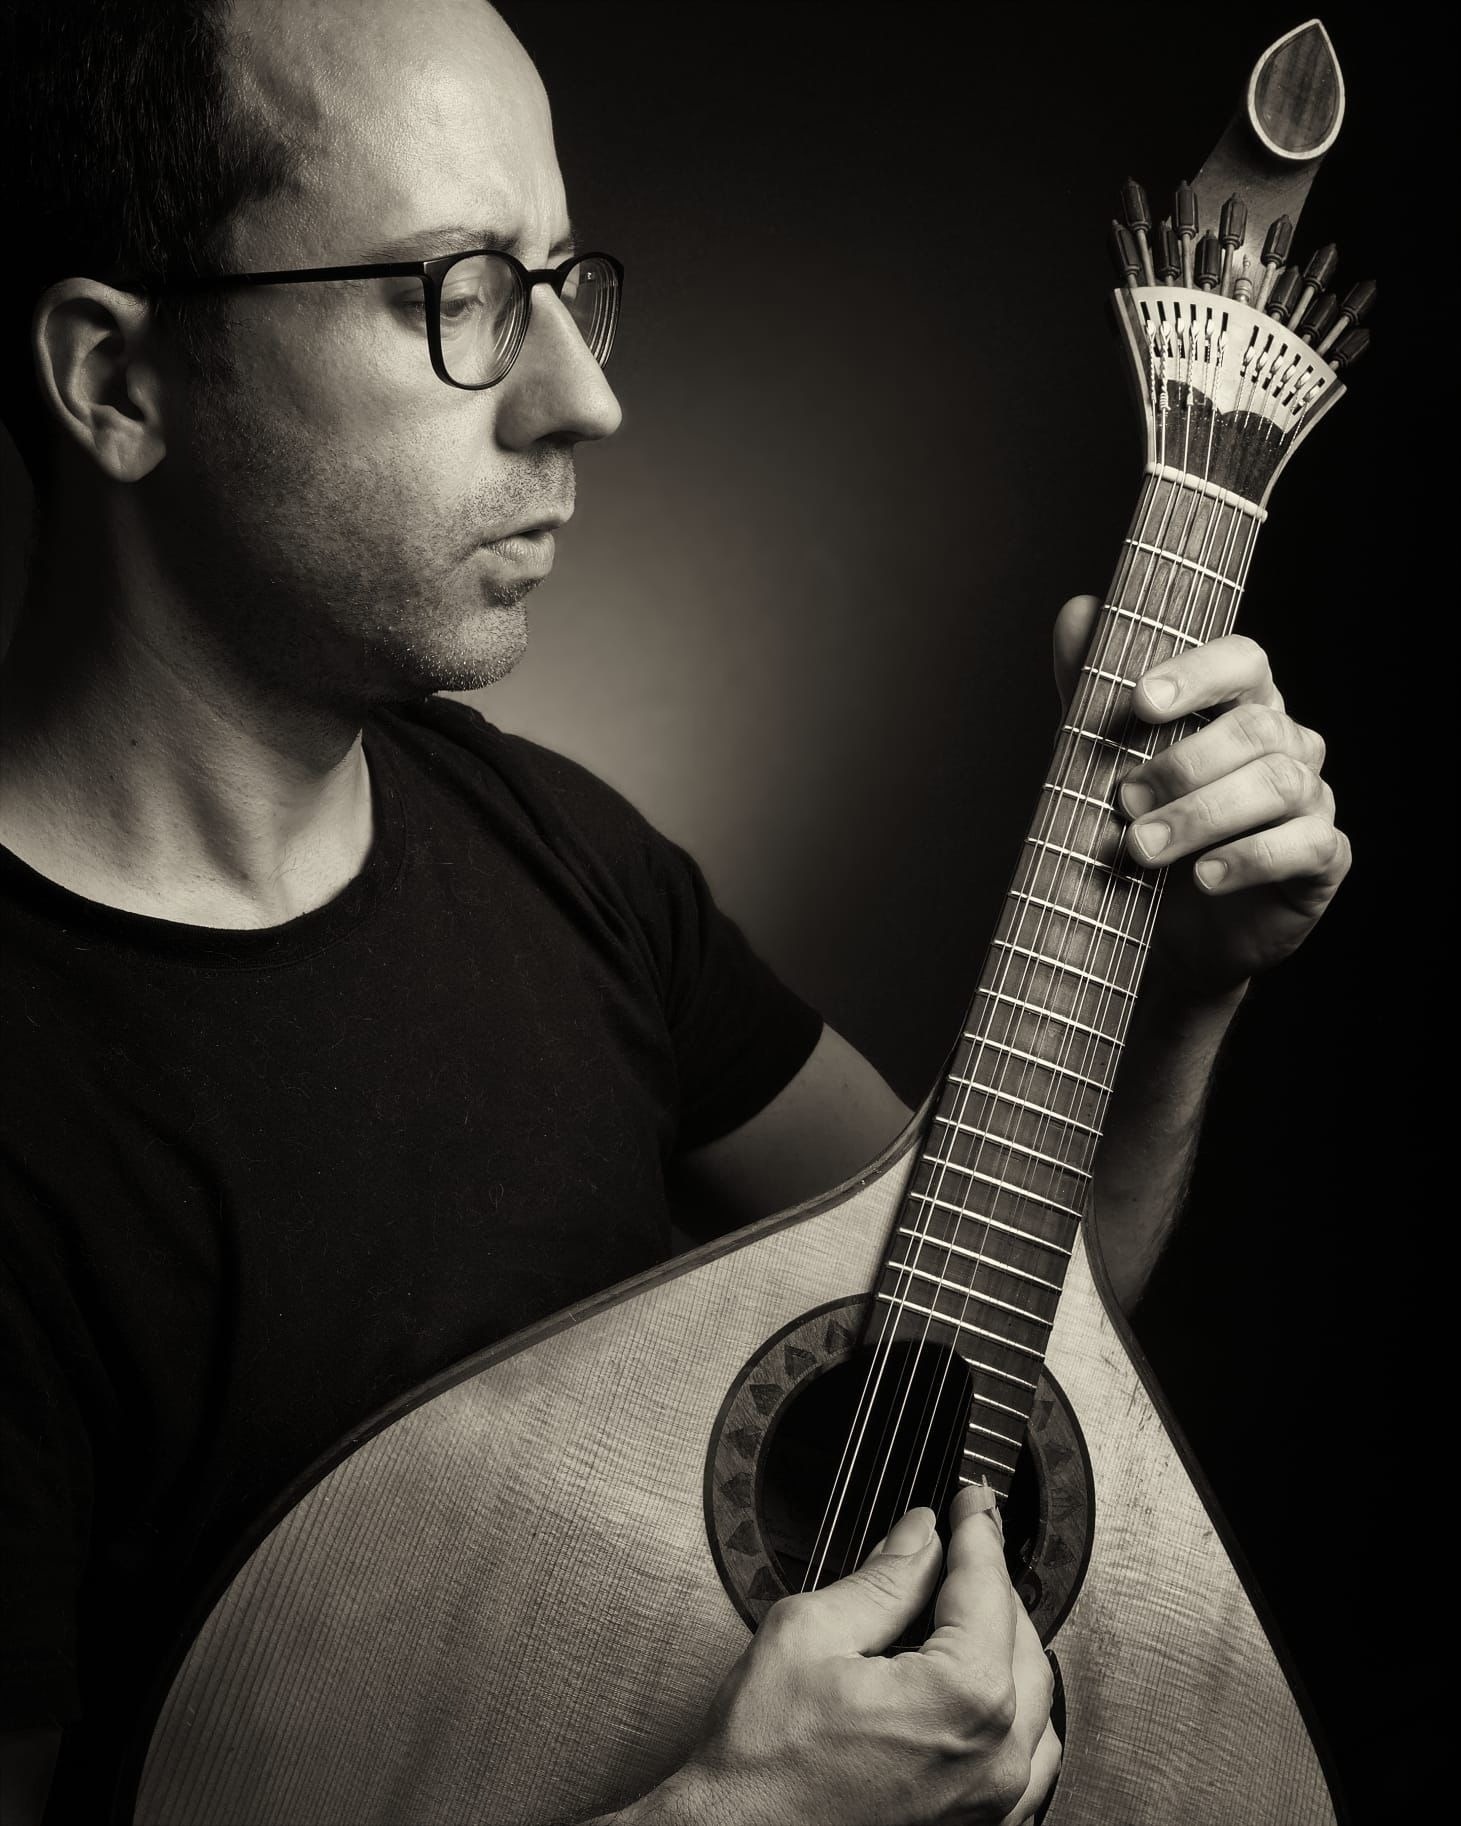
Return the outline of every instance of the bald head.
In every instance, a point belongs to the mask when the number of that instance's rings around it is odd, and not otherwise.
[[[566,231],[566,207],[554,150],[548,99],[534,66],[499,14],[483,0],[311,0],[234,0],[230,21],[232,72],[238,99],[269,136],[289,148],[293,173],[283,190],[244,208],[234,222],[233,241],[239,259],[274,266],[362,261],[441,226],[461,226],[550,246]]]

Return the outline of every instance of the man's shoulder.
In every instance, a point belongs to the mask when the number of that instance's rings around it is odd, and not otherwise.
[[[555,848],[584,846],[621,864],[674,848],[624,794],[581,762],[529,738],[500,728],[469,703],[443,696],[433,696],[377,711],[375,725],[389,740],[440,775],[451,773],[470,791],[478,791],[524,815]]]
[[[471,760],[516,775],[535,777],[556,790],[585,790],[591,793],[611,794],[614,790],[584,765],[532,739],[505,730],[487,719],[476,706],[455,697],[435,695],[391,705],[379,709],[373,721],[403,741],[438,753],[454,748]]]

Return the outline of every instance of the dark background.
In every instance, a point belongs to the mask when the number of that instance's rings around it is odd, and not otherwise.
[[[1108,224],[1124,177],[1141,177],[1160,211],[1218,138],[1260,50],[1304,15],[1255,5],[990,10],[910,3],[866,16],[829,5],[712,8],[503,0],[546,79],[581,243],[617,251],[628,268],[624,321],[611,372],[627,413],[619,438],[582,456],[579,514],[534,610],[533,650],[518,674],[478,699],[491,718],[587,761],[690,849],[764,954],[916,1103],[933,1083],[963,1013],[1053,739],[1048,623],[1065,596],[1106,586],[1133,503],[1142,452],[1109,310]],[[1298,246],[1339,242],[1342,280],[1382,278],[1375,348],[1278,486],[1241,620],[1268,648],[1293,712],[1331,740],[1329,771],[1359,859],[1339,901],[1301,956],[1249,998],[1223,1063],[1190,1207],[1137,1320],[1140,1337],[1258,1577],[1327,1735],[1358,1821],[1401,1818],[1424,1738],[1415,1711],[1428,1524],[1414,1520],[1416,1352],[1441,1315],[1424,1273],[1441,1222],[1420,1155],[1440,1116],[1426,1057],[1447,1037],[1439,1000],[1450,976],[1439,915],[1456,819],[1434,741],[1453,686],[1437,637],[1455,588],[1434,578],[1427,553],[1451,531],[1428,431],[1452,411],[1436,339],[1449,309],[1450,166],[1438,163],[1438,14],[1348,5],[1324,11],[1349,85],[1349,120],[1305,211]],[[23,492],[6,457],[3,595],[16,596]]]
[[[1306,15],[1263,6],[987,10],[910,4],[863,16],[835,6],[657,7],[505,0],[505,10],[544,72],[581,243],[617,251],[628,267],[622,336],[610,369],[627,414],[619,439],[582,457],[579,515],[535,611],[533,651],[519,674],[479,699],[490,716],[585,759],[692,850],[763,952],[916,1103],[934,1080],[961,1017],[1049,754],[1054,718],[1047,626],[1066,595],[1105,587],[1133,505],[1141,452],[1107,300],[1109,219],[1126,175],[1141,177],[1158,209],[1216,142],[1260,50]],[[1348,87],[1348,121],[1305,209],[1299,248],[1338,241],[1342,282],[1381,277],[1375,348],[1278,486],[1242,612],[1299,716],[1331,740],[1330,776],[1359,858],[1343,896],[1303,954],[1250,998],[1223,1064],[1190,1208],[1139,1317],[1139,1335],[1271,1603],[1360,1820],[1398,1818],[1421,1738],[1410,1717],[1418,1591],[1395,1574],[1411,1455],[1407,1414],[1414,1345],[1434,1323],[1433,1297],[1401,1259],[1438,1224],[1415,1145],[1430,1132],[1419,1051],[1447,975],[1434,912],[1453,821],[1430,810],[1424,730],[1439,717],[1438,596],[1423,550],[1439,514],[1439,479],[1419,461],[1417,289],[1448,299],[1425,132],[1438,47],[1400,9],[1326,9]]]

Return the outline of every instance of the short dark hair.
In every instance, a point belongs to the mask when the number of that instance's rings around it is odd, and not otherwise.
[[[0,169],[5,173],[6,231],[16,258],[0,304],[0,412],[34,477],[42,479],[47,439],[28,341],[35,301],[50,284],[67,277],[216,269],[226,260],[231,218],[244,203],[277,191],[293,168],[290,150],[244,104],[229,73],[228,0],[0,0],[0,62],[6,73],[0,103]],[[159,306],[190,356],[203,361],[219,311],[217,300],[176,301],[164,296]]]

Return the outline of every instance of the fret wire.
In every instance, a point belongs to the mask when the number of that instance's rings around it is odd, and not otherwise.
[[[1116,604],[1107,603],[1103,606],[1111,613],[1131,619],[1171,635],[1176,640],[1186,645],[1197,647],[1207,644],[1200,638],[1186,633],[1152,617]]]
[[[1172,563],[1194,571],[1211,579],[1222,588],[1236,590],[1240,588],[1239,584],[1195,560],[1186,558],[1159,546],[1138,540],[1127,538],[1123,543],[1136,549],[1152,553]]]
[[[966,1424],[966,1430],[978,1432],[982,1435],[1010,1444],[1018,1449],[1023,1445],[1023,1441],[969,1420]]]
[[[1052,1321],[1017,1305],[980,1292],[972,1287],[946,1279],[927,1270],[919,1269],[906,1262],[889,1262],[888,1267],[892,1270],[927,1280],[957,1293],[968,1299],[972,1298],[1007,1311],[1050,1330]]]
[[[1043,789],[1081,801],[1109,814],[1115,809],[1110,801],[1048,781]]]
[[[1168,726],[1145,728],[1136,725],[1116,701],[1106,706],[1097,702],[1093,692],[1079,689],[1069,707],[1069,714],[1079,719],[1075,724],[1062,725],[1062,730],[1084,738],[1097,746],[1143,764],[1163,752],[1163,737],[1171,738],[1174,732]],[[1097,783],[1114,797],[1129,770],[1122,758],[1112,758],[1109,778],[1099,779],[1101,757],[1083,757],[1078,749],[1057,757],[1067,772],[1081,771],[1087,779]],[[1124,724],[1126,733],[1149,744],[1141,747],[1102,733],[1103,728],[1114,725],[1119,721]]]
[[[1078,1209],[1070,1207],[1032,1190],[961,1164],[946,1157],[938,1157],[940,1166],[1041,1205],[1081,1222],[1083,1213]],[[979,1222],[992,1222],[996,1220],[966,1211],[962,1214]],[[1089,1179],[1089,1174],[1080,1175]]]
[[[1026,846],[1032,846],[1114,873],[1117,866],[1115,862],[1106,862],[1095,856],[1057,844],[1043,838],[1028,836],[1024,841]],[[1121,878],[1152,892],[1154,886],[1139,876],[1125,875]]]
[[[972,1321],[956,1318],[896,1296],[878,1291],[876,1298],[899,1308],[982,1337],[1037,1360],[1043,1360],[1044,1352],[1040,1348],[1024,1345],[976,1325]],[[1028,1387],[1036,1386],[1026,1383]]]
[[[954,1083],[984,1095],[1034,1111],[1040,1115],[1081,1130],[1099,1139],[1102,1131],[1075,1118],[1050,1109],[1046,1105],[1017,1096],[951,1072],[946,1082]]]
[[[1060,1022],[1065,1026],[1100,1039],[1119,1049],[1125,1045],[1122,1040],[1070,1017],[1011,996],[1002,991],[987,989],[982,986],[976,990],[976,996],[984,996],[989,999],[1009,1003],[1031,1013]]]
[[[1083,675],[1099,677],[1107,680],[1127,689],[1134,689],[1138,681],[1127,678],[1121,675],[1104,669],[1088,662],[1079,669]]]
[[[981,1224],[1012,1235],[1068,1258],[1072,1255],[1072,1250],[1053,1241],[995,1218],[978,1213],[927,1192],[909,1191],[907,1198],[950,1212],[963,1219]],[[925,1160],[937,1160],[940,1165],[950,1164],[934,1156],[924,1155]]]
[[[1136,991],[1064,961],[1002,939],[993,939],[992,945],[1015,952],[1082,978],[1091,983],[1131,999],[1135,999]]]
[[[1144,951],[1150,949],[1150,941],[1140,937],[1133,933],[1120,930],[1097,918],[1020,889],[1012,889],[1008,898],[1022,900],[1057,913],[1063,916],[1094,927],[1112,938],[1136,945]]]
[[[974,1459],[978,1462],[988,1465],[1008,1475],[1012,1475],[1015,1468],[987,1455],[965,1447],[963,1455]],[[960,1482],[971,1483],[975,1480],[960,1478]]]
[[[1144,750],[1134,748],[1076,725],[1066,724],[1061,726],[1062,732],[1078,736],[1097,744],[1122,752],[1142,762],[1146,762],[1153,758],[1155,750]]]
[[[986,1130],[936,1113],[933,1121],[975,1136],[991,1145],[1006,1148],[1085,1179],[1089,1180],[1091,1176],[1085,1169],[1020,1143],[1001,1136],[991,1134]],[[957,1165],[950,1160],[946,1164]]]
[[[971,1043],[1004,1052],[1086,1085],[1108,1097],[1111,1093],[1111,1084],[1091,1078],[1068,1067],[1046,1060],[1007,1043],[988,1038],[965,1030],[960,1036]]]
[[[991,1489],[1001,1495],[1008,1495],[1008,1491],[999,1489],[999,1477],[992,1480],[983,1475],[977,1479],[959,1473],[956,1478],[957,1484],[961,1487],[975,1487]],[[1007,1478],[1012,1477],[1013,1473],[1007,1469],[1003,1469],[1002,1475]]]
[[[898,1225],[896,1232],[924,1244],[931,1243],[937,1247],[966,1259],[985,1264],[1058,1294],[1062,1293],[1062,1286],[1007,1263],[997,1256],[987,1256],[978,1251],[935,1236],[931,1233],[908,1225]]]
[[[986,1364],[979,1360],[961,1354],[961,1358],[969,1368],[980,1371],[1029,1390],[1033,1393],[1037,1391],[1037,1385],[1029,1383],[1011,1372]]]
[[[976,1390],[971,1390],[971,1400],[1012,1415],[1024,1424],[1028,1424],[1029,1416],[1027,1411],[999,1401]]]

